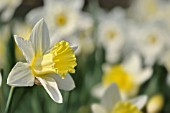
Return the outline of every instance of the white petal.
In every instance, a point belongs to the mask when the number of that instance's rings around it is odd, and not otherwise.
[[[0,71],[0,87],[2,84],[2,75]]]
[[[93,104],[91,107],[93,113],[107,113],[107,112],[104,107],[98,104]]]
[[[134,104],[138,107],[138,109],[142,109],[145,105],[147,101],[147,96],[145,95],[141,96],[140,96],[129,101]]]
[[[138,73],[141,69],[142,65],[141,59],[139,55],[140,54],[134,53],[132,54],[126,58],[125,62],[123,64],[124,67],[128,72],[134,74],[135,76],[137,72]]]
[[[43,17],[44,9],[42,7],[38,7],[38,8],[31,10],[26,16],[26,20],[27,22],[32,24],[33,25],[37,24],[35,23],[37,22]]]
[[[33,86],[34,84],[34,80],[35,78],[32,74],[29,64],[27,63],[18,62],[13,68],[9,74],[8,78],[7,79],[7,84],[11,86]]]
[[[79,30],[83,30],[84,31],[92,29],[93,25],[94,25],[94,21],[90,14],[88,13],[84,13],[84,12],[80,14],[78,21],[78,26],[79,24],[78,28]]]
[[[134,76],[136,77],[135,80],[137,84],[141,85],[142,84],[150,78],[151,78],[153,72],[152,67],[146,67],[146,68],[142,70],[139,74],[139,76]]]
[[[63,101],[62,95],[61,94],[58,88],[56,81],[51,77],[42,77],[44,78],[40,77],[42,78],[38,77],[37,78],[43,86],[49,95],[54,101],[58,103],[62,103]]]
[[[98,84],[92,88],[92,95],[97,98],[102,98],[107,88],[108,87],[106,87],[101,84]]]
[[[59,89],[66,90],[64,91],[69,91],[75,88],[75,84],[72,78],[68,73],[64,79],[63,79],[58,75],[53,75],[53,77],[56,81]]]
[[[102,105],[104,106],[109,110],[111,110],[114,105],[118,102],[121,101],[121,98],[119,90],[116,84],[111,84],[106,90],[101,100]]]
[[[83,8],[84,2],[86,0],[72,0],[70,3],[70,5],[76,9],[77,10],[81,10]],[[69,1],[70,1],[71,0],[69,0]]]
[[[10,20],[12,17],[15,11],[16,10],[12,7],[8,7],[7,9],[2,12],[1,17],[2,21],[6,22]]]
[[[37,23],[34,27],[30,37],[30,40],[32,43],[33,48],[36,54],[41,55],[47,51],[49,49],[50,45],[50,41],[48,29],[46,24],[44,20],[45,19],[41,19],[41,20],[37,22]]]
[[[111,63],[115,63],[116,62],[120,59],[120,54],[121,56],[120,51],[115,50],[114,51],[112,50],[111,52],[111,49],[106,49],[106,61]]]
[[[6,9],[2,11],[1,17],[2,21],[6,22],[10,20],[14,14],[14,13],[16,9],[22,2],[22,0],[12,0],[14,1],[10,1],[10,4],[9,2],[5,8]]]
[[[33,49],[32,44],[30,41],[26,40],[24,40],[24,38],[19,37],[16,35],[14,35],[15,41],[18,46],[22,52],[25,57],[28,63],[29,62],[30,63],[35,54]]]
[[[75,52],[77,50],[78,46],[71,46],[71,47]]]

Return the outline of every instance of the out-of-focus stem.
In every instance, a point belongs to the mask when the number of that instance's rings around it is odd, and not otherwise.
[[[13,94],[15,87],[12,86],[9,93],[7,103],[5,108],[5,112],[3,113],[8,113],[9,111],[10,106]]]

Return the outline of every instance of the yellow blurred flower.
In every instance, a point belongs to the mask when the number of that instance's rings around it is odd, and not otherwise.
[[[100,98],[103,94],[107,87],[113,83],[116,83],[120,89],[121,93],[124,98],[135,95],[138,91],[141,84],[142,84],[152,76],[152,68],[148,66],[148,67],[143,68],[142,66],[142,62],[140,57],[139,54],[133,53],[130,57],[126,57],[128,58],[121,64],[112,66],[108,65],[104,65],[105,71],[105,72],[102,79],[102,84],[99,84],[95,86],[92,90],[93,95]]]
[[[163,95],[159,94],[155,94],[157,95],[153,95],[149,100],[147,106],[147,112],[150,113],[158,113],[162,110],[164,103],[164,99]]]

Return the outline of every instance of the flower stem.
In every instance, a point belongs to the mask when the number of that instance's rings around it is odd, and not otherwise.
[[[12,86],[9,93],[7,102],[5,110],[5,113],[8,113],[11,102],[13,94],[15,88],[16,87]]]
[[[72,91],[71,91],[69,92],[68,92],[66,105],[65,108],[66,111],[64,112],[67,113],[69,112],[69,106],[70,108],[69,104],[70,106],[70,100]]]

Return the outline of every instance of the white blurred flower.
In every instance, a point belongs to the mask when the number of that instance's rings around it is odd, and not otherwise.
[[[147,67],[143,68],[142,66],[142,62],[138,54],[132,54],[129,59],[129,56],[122,64],[111,66],[105,66],[105,72],[102,79],[102,84],[99,84],[92,89],[92,94],[97,97],[100,98],[101,98],[108,86],[113,83],[116,83],[120,89],[121,93],[124,98],[127,98],[134,95],[138,92],[140,85],[141,85],[147,80],[151,77],[152,73],[152,69],[151,67]]]
[[[92,112],[95,113],[125,113],[123,112],[132,113],[142,113],[141,109],[143,108],[147,101],[147,96],[140,96],[131,100],[122,100],[118,87],[117,88],[116,84],[111,84],[106,90],[101,100],[101,104],[92,104]]]
[[[4,25],[6,26],[2,26],[0,29],[0,35],[1,33],[0,38],[0,65],[1,63],[0,68],[4,68],[7,64],[7,46],[10,36],[10,32],[9,25]]]
[[[76,32],[76,31],[80,25],[79,22],[80,21],[84,22],[83,21],[81,17],[83,14],[83,12],[81,10],[83,6],[84,2],[83,0],[71,0],[73,1],[67,0],[45,0],[44,5],[43,7],[40,7],[36,9],[34,9],[27,15],[27,19],[30,23],[34,23],[38,20],[43,17],[46,21],[48,25],[50,32],[51,35],[55,37],[64,37],[64,38],[69,36]]]
[[[106,20],[101,21],[99,25],[99,27],[97,33],[98,31],[99,44],[100,42],[106,51],[106,60],[109,62],[114,63],[119,60],[121,53],[122,49],[124,45],[125,40],[124,31],[122,27],[117,21],[105,19]]]
[[[79,23],[79,27],[78,25],[79,28],[77,32],[68,40],[67,38],[62,38],[69,41],[70,39],[71,41],[71,42],[79,47],[76,52],[77,54],[81,54],[80,53],[85,55],[90,53],[93,52],[94,48],[94,44],[92,35],[94,28],[93,30],[94,26],[94,21],[92,17],[87,12],[86,15],[85,13],[83,17],[82,15],[82,21],[84,18],[84,21]],[[88,47],[87,45],[88,43]]]
[[[159,0],[135,0],[131,3],[133,4],[131,5],[129,14],[133,17],[139,20],[140,20],[144,21],[154,19],[152,18],[157,18],[158,15],[159,17],[159,12],[161,7],[160,2],[157,1]]]
[[[117,7],[112,10],[113,11],[108,12],[102,11],[104,10],[99,10],[99,16],[98,14],[99,23],[97,31],[97,36],[99,44],[99,47],[101,44],[104,48],[106,53],[105,55],[106,57],[106,61],[110,63],[114,63],[118,61],[120,58],[123,50],[124,44],[125,46],[126,39],[128,36],[126,31],[127,27],[125,26],[126,24],[126,15],[125,10],[118,7]]]
[[[75,69],[74,68],[77,64],[76,65],[76,60],[74,52],[75,46],[71,46],[68,42],[64,41],[57,42],[55,45],[51,45],[47,26],[43,19],[41,19],[34,27],[31,34],[29,39],[27,40],[16,35],[13,37],[15,37],[15,41],[25,57],[27,61],[27,63],[19,62],[15,65],[9,74],[8,78],[7,79],[7,84],[13,86],[33,86],[35,81],[35,80],[40,82],[45,89],[49,95],[55,102],[62,103],[63,101],[62,96],[59,90],[59,89],[68,90],[66,91],[72,90],[75,86],[74,82],[70,75],[67,73],[75,73]]]
[[[145,25],[138,27],[136,27],[137,31],[136,29],[133,33],[131,33],[132,38],[131,40],[133,41],[134,49],[142,55],[144,59],[145,64],[148,65],[152,65],[158,60],[159,60],[162,55],[161,54],[165,49],[167,45],[167,33],[163,31],[164,30],[160,27],[156,25],[150,23],[150,25]]]
[[[11,19],[14,13],[16,8],[22,3],[22,0],[0,0],[0,11],[2,11],[1,17],[2,21],[7,21]]]

